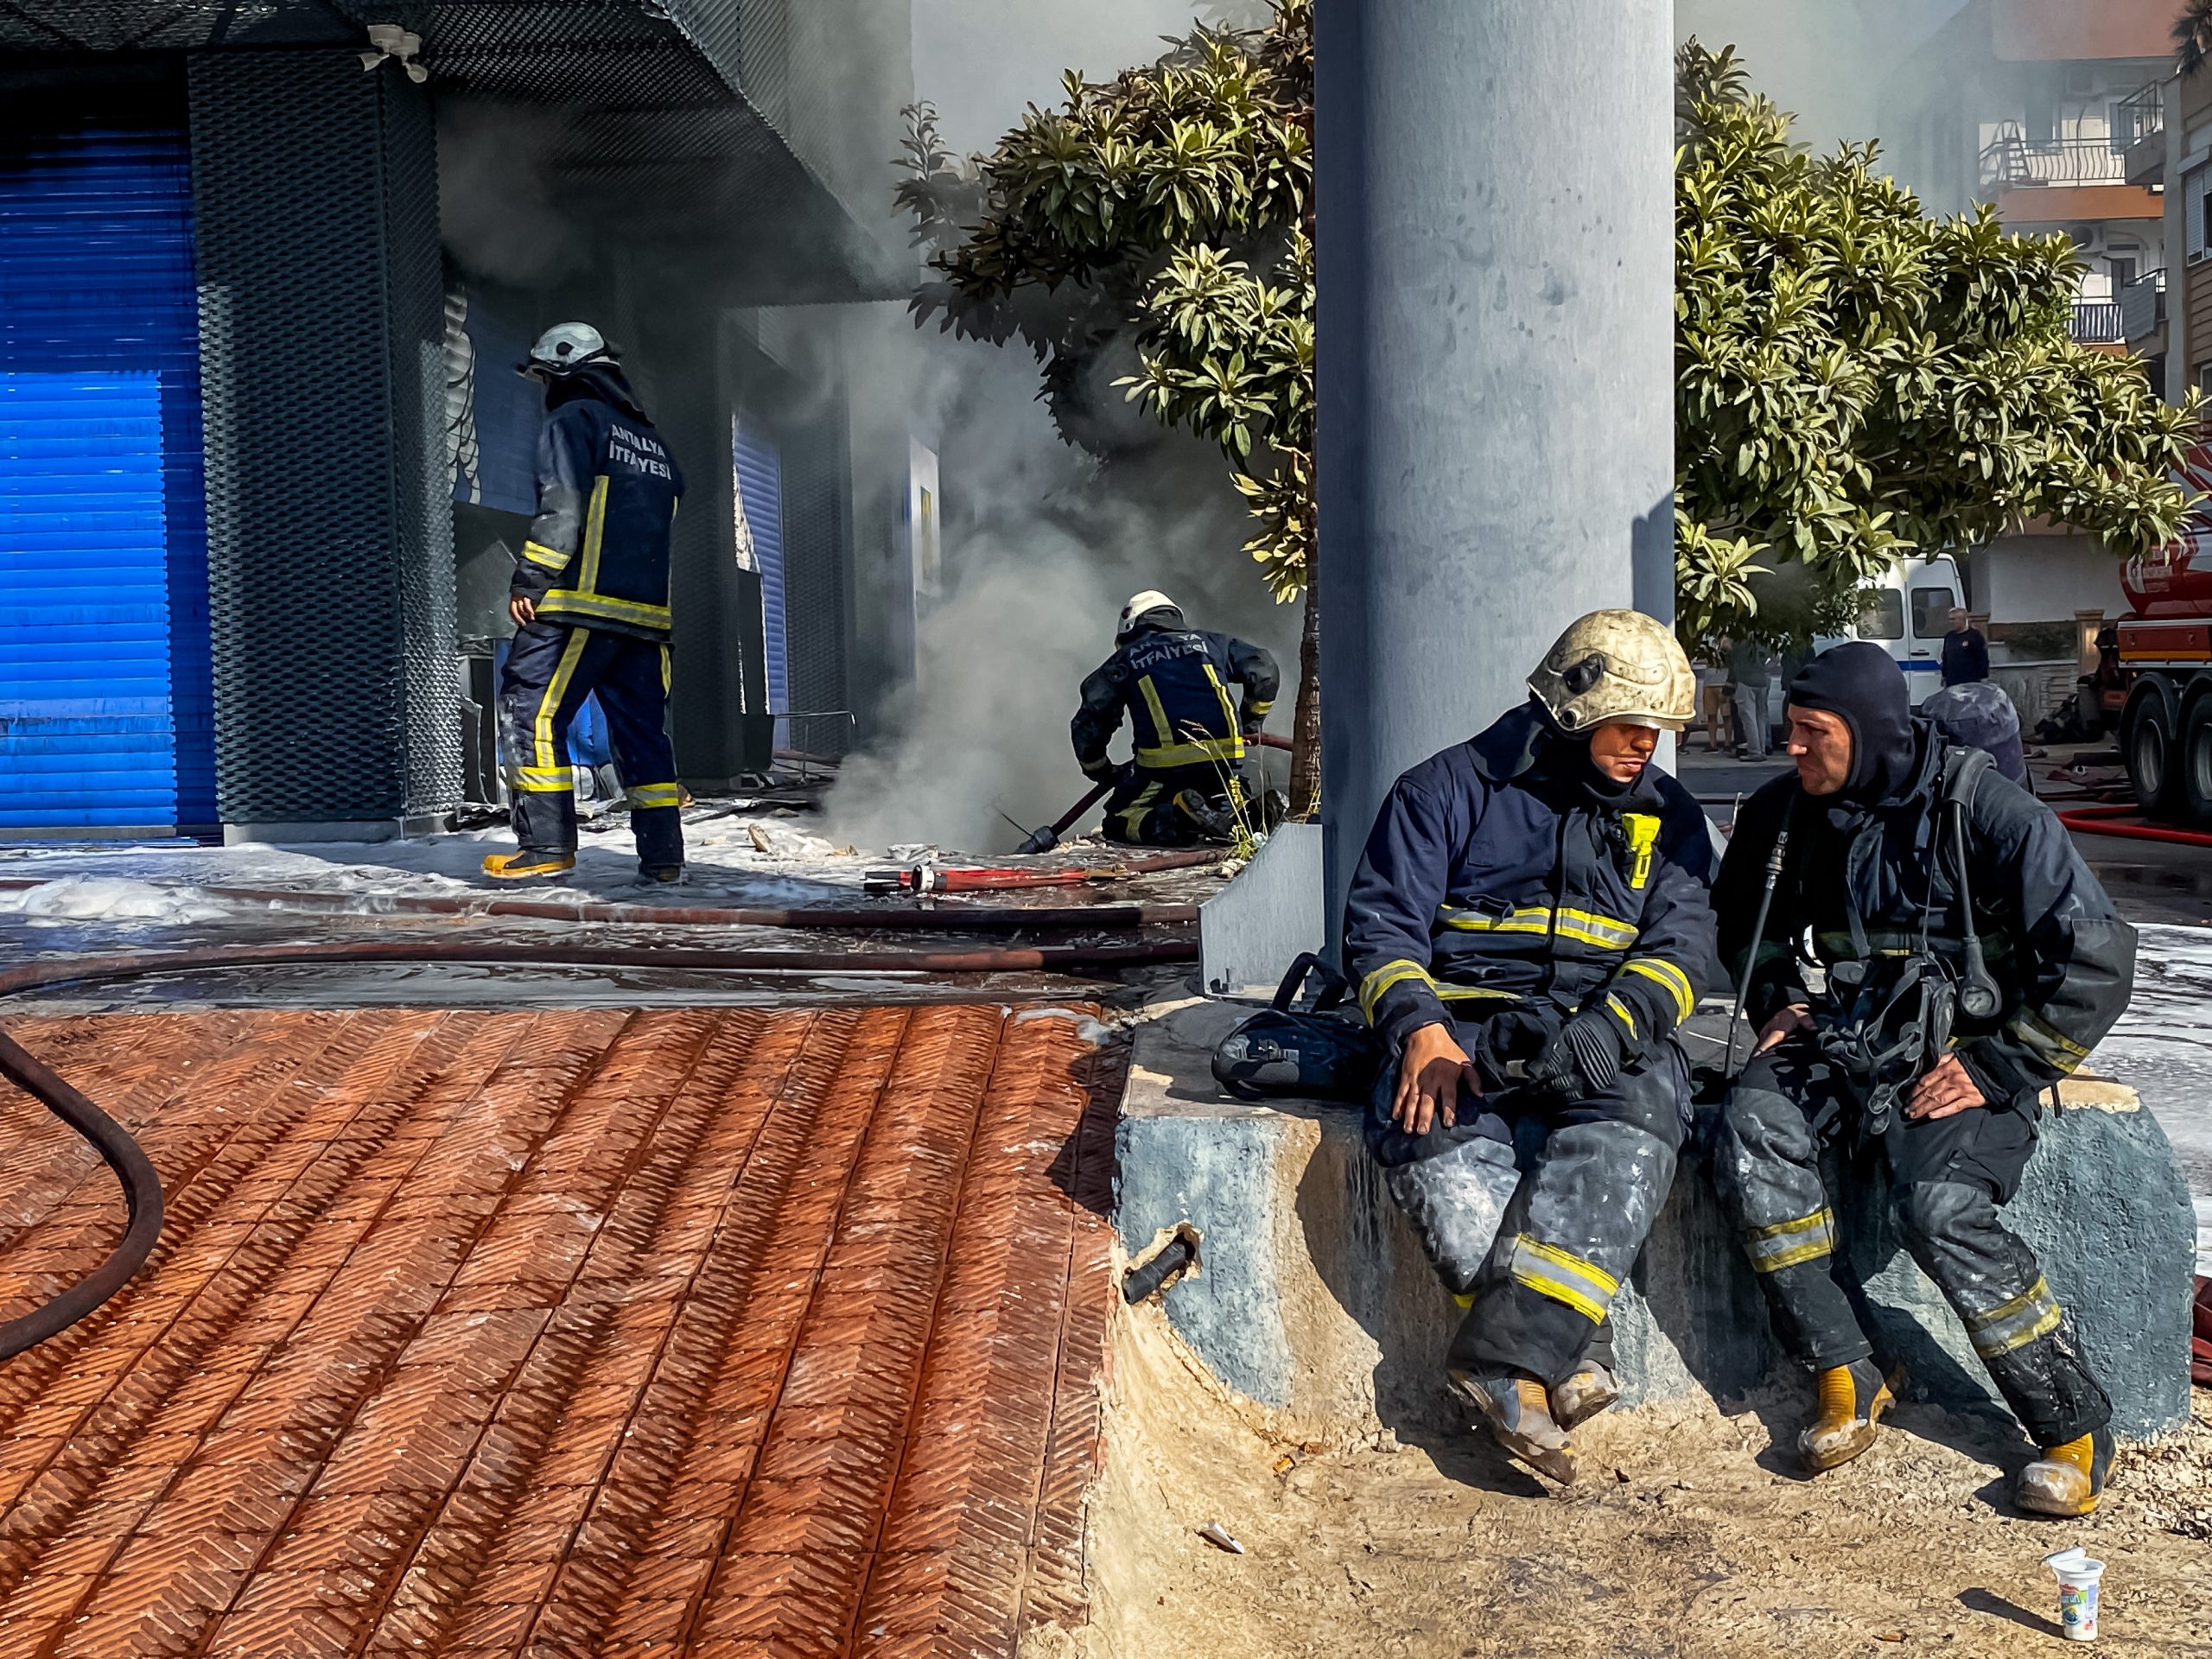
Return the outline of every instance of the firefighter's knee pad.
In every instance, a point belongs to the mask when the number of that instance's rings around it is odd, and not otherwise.
[[[1494,1245],[1505,1213],[1521,1179],[1512,1147],[1484,1135],[1468,1135],[1455,1140],[1444,1152],[1383,1170],[1385,1182],[1395,1203],[1414,1227],[1428,1257],[1447,1289],[1457,1296],[1471,1293]]]

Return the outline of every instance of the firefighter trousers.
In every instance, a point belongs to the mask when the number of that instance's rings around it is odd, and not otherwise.
[[[1366,1140],[1395,1201],[1413,1225],[1441,1280],[1468,1309],[1449,1350],[1449,1363],[1484,1376],[1521,1371],[1552,1385],[1565,1380],[1586,1357],[1611,1363],[1610,1310],[1671,1186],[1686,1123],[1689,1078],[1679,1050],[1669,1044],[1596,1095],[1567,1103],[1522,1088],[1463,1103],[1457,1125],[1416,1136],[1395,1126],[1389,1116],[1397,1067],[1385,1066],[1366,1119]],[[1516,1151],[1516,1132],[1526,1123],[1525,1140],[1542,1141],[1525,1175]]]
[[[1216,822],[1224,820],[1249,798],[1236,768],[1201,766],[1151,769],[1126,765],[1104,808],[1104,837],[1109,841],[1158,847],[1189,847],[1219,838],[1199,817]]]
[[[2016,1192],[2036,1140],[2033,1122],[2009,1106],[1977,1109],[1926,1122],[1894,1113],[1878,1138],[1861,1135],[1857,1100],[1847,1079],[1807,1040],[1789,1040],[1751,1059],[1724,1108],[1714,1174],[1724,1208],[1741,1234],[1781,1344],[1792,1357],[1815,1370],[1847,1363],[1873,1353],[1836,1266],[1838,1226],[1821,1164],[1826,1150],[1840,1181],[1871,1179],[1876,1158],[1888,1166],[1890,1203],[1907,1251],[1951,1304],[1998,1389],[2039,1446],[2060,1446],[2107,1423],[2112,1405],[2082,1356],[2071,1321],[2051,1292],[2028,1244],[2002,1224],[1998,1208]]]
[[[500,733],[511,789],[512,826],[523,851],[571,854],[578,842],[568,734],[569,723],[586,696],[596,693],[625,790],[641,867],[650,869],[680,866],[683,859],[679,791],[666,723],[670,659],[666,644],[611,631],[532,620],[520,628],[511,643],[499,687]]]

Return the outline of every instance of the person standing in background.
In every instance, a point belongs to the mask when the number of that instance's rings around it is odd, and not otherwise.
[[[1739,760],[1763,761],[1768,757],[1770,734],[1767,704],[1770,679],[1769,654],[1764,645],[1751,641],[1738,641],[1731,647],[1727,661],[1736,738],[1735,757]]]
[[[1725,659],[1729,644],[1725,638],[1716,640],[1694,666],[1699,688],[1700,720],[1707,740],[1707,753],[1718,753],[1724,746],[1732,748],[1733,740],[1730,713],[1730,692]]]
[[[1941,682],[1945,688],[1986,681],[1990,676],[1988,649],[1986,636],[1971,626],[1969,614],[1964,608],[1955,607],[1948,613],[1948,629],[1942,645]]]

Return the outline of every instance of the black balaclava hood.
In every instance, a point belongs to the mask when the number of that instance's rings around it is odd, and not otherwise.
[[[1852,737],[1852,763],[1840,797],[1853,804],[1873,807],[1891,798],[1915,777],[1917,759],[1911,721],[1910,693],[1903,671],[1884,648],[1872,642],[1858,641],[1838,645],[1814,658],[1789,684],[1787,701],[1796,709],[1832,712],[1844,721]]]
[[[1533,717],[1529,749],[1529,760],[1546,775],[1582,792],[1599,805],[1618,804],[1637,791],[1649,769],[1626,783],[1615,780],[1598,767],[1591,753],[1589,734],[1572,734],[1561,731],[1541,701],[1532,695],[1527,706]]]
[[[581,397],[594,397],[608,404],[638,421],[651,423],[618,363],[610,359],[601,359],[586,364],[550,383],[545,402],[549,410]]]

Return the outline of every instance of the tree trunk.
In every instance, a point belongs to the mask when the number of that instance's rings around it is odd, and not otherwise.
[[[1294,742],[1289,795],[1292,817],[1308,819],[1318,813],[1320,803],[1321,718],[1319,677],[1319,626],[1318,588],[1309,554],[1307,576],[1304,590],[1300,658],[1300,677],[1294,700]]]

